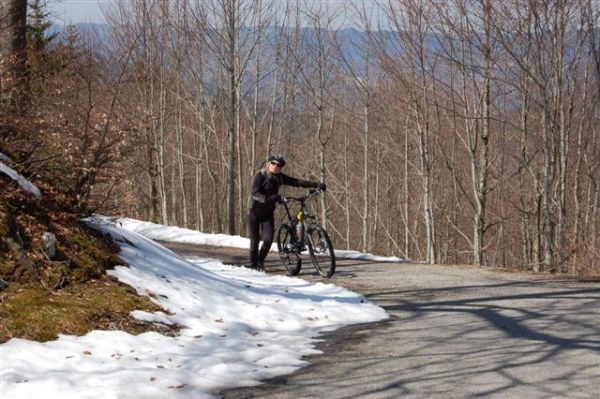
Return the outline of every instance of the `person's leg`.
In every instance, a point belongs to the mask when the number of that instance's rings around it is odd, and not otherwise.
[[[260,251],[258,255],[258,262],[259,268],[264,268],[264,261],[268,254],[270,250],[273,241],[274,231],[274,219],[272,216],[269,220],[263,221],[261,225],[262,229],[262,237],[263,243],[261,247]]]
[[[260,225],[259,221],[256,214],[250,210],[248,217],[248,233],[250,240],[250,268],[258,268],[258,249],[260,237],[259,233]]]

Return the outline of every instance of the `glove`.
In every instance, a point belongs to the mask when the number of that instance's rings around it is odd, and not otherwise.
[[[326,191],[326,184],[321,182],[322,183],[318,183],[317,188],[321,190],[322,191]]]
[[[288,201],[287,197],[283,196],[280,196],[278,203],[281,204],[287,203]]]

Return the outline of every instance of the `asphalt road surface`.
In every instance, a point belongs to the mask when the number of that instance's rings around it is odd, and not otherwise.
[[[324,354],[308,357],[311,365],[292,374],[267,381],[261,386],[227,390],[220,393],[222,398],[479,398],[600,398],[600,285],[598,281],[569,279],[494,271],[476,268],[339,260],[338,268],[330,282],[361,293],[387,311],[390,317],[387,321],[349,327],[324,335],[319,347]],[[165,244],[180,254],[216,258],[228,263],[245,263],[248,251],[182,244]],[[322,281],[307,260],[299,276],[310,281]],[[284,273],[275,255],[270,255],[265,265],[268,273]]]

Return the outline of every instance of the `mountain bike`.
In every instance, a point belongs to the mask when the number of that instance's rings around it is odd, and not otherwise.
[[[277,246],[280,257],[290,276],[296,275],[300,272],[302,265],[301,253],[307,249],[314,267],[321,276],[329,278],[335,273],[335,253],[328,233],[317,221],[315,216],[308,213],[306,207],[307,202],[323,192],[318,189],[311,189],[308,195],[299,197],[282,197],[280,201],[284,204],[287,216],[287,223],[282,223],[277,230]],[[299,211],[293,217],[289,206],[293,202],[299,202]]]

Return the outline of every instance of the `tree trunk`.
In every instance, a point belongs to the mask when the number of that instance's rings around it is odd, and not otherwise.
[[[234,235],[236,231],[235,218],[235,198],[234,194],[235,182],[235,159],[236,139],[239,135],[239,103],[238,105],[239,92],[238,83],[239,85],[237,53],[237,9],[238,5],[236,0],[229,0],[227,13],[228,31],[228,51],[229,105],[227,145],[227,173],[226,202],[227,222],[228,234]]]
[[[370,138],[369,135],[369,113],[368,98],[367,103],[364,107],[363,122],[363,185],[362,189],[363,203],[362,226],[362,252],[366,253],[369,251],[368,244],[368,225],[369,211],[368,195],[369,187],[368,183],[369,179],[369,173],[368,158]]]
[[[351,216],[350,209],[350,188],[349,190],[350,182],[349,176],[348,153],[348,134],[347,129],[344,129],[344,156],[343,160],[344,164],[344,195],[345,201],[344,205],[345,227],[345,233],[346,249],[349,250],[350,248]]]
[[[380,182],[381,168],[376,163],[375,168],[375,177],[373,207],[373,230],[370,245],[370,247],[376,246],[379,241],[378,239],[379,227],[380,222],[379,221],[379,188]],[[375,159],[377,163],[380,158],[380,148],[379,144],[376,144],[376,154]]]
[[[195,167],[195,201],[196,205],[195,226],[196,230],[204,231],[205,227],[204,222],[203,201],[202,194],[203,183],[202,166],[202,147],[201,140],[196,139],[194,140],[198,142],[194,144],[195,152],[195,156],[196,158],[194,163]]]
[[[188,227],[187,199],[186,196],[185,175],[184,150],[184,130],[182,124],[181,105],[180,103],[178,114],[177,142],[178,149],[177,154],[178,167],[179,181],[179,186],[181,194],[182,206],[181,204],[182,220],[183,227]]]
[[[488,187],[488,166],[489,162],[488,158],[489,146],[490,122],[490,105],[491,59],[491,8],[489,0],[485,1],[484,9],[485,44],[484,45],[485,68],[483,101],[481,115],[483,126],[479,129],[479,155],[476,180],[473,181],[476,186],[475,198],[476,208],[475,210],[474,265],[479,266],[484,265],[483,251],[484,241],[484,237],[486,226],[486,207]]]
[[[162,75],[159,79],[159,116],[158,125],[155,130],[155,140],[158,151],[158,162],[159,194],[161,215],[162,225],[169,225],[168,216],[167,193],[166,173],[165,150],[165,120],[166,106],[164,96],[166,95]]]
[[[404,144],[404,173],[403,177],[404,193],[404,246],[405,255],[408,259],[411,255],[410,246],[410,204],[409,167],[410,163],[409,154],[409,136],[408,121],[405,127]]]
[[[170,218],[171,220],[170,225],[179,226],[179,219],[178,198],[177,191],[176,187],[178,186],[177,179],[178,181],[177,170],[177,162],[176,162],[178,155],[175,147],[172,152],[172,157],[173,161],[171,164],[171,178],[170,182],[171,192],[171,214]]]
[[[544,262],[546,270],[553,270],[554,266],[554,256],[553,252],[554,236],[554,219],[551,207],[551,189],[553,170],[553,152],[551,146],[551,138],[550,125],[548,111],[544,105],[542,118],[543,122],[542,131],[543,129],[543,157],[544,163],[543,168],[542,203],[543,231],[543,246]]]
[[[29,76],[27,66],[27,47],[26,32],[27,0],[0,0],[0,99],[2,103],[14,106],[20,115],[24,115],[28,108],[30,99]]]

